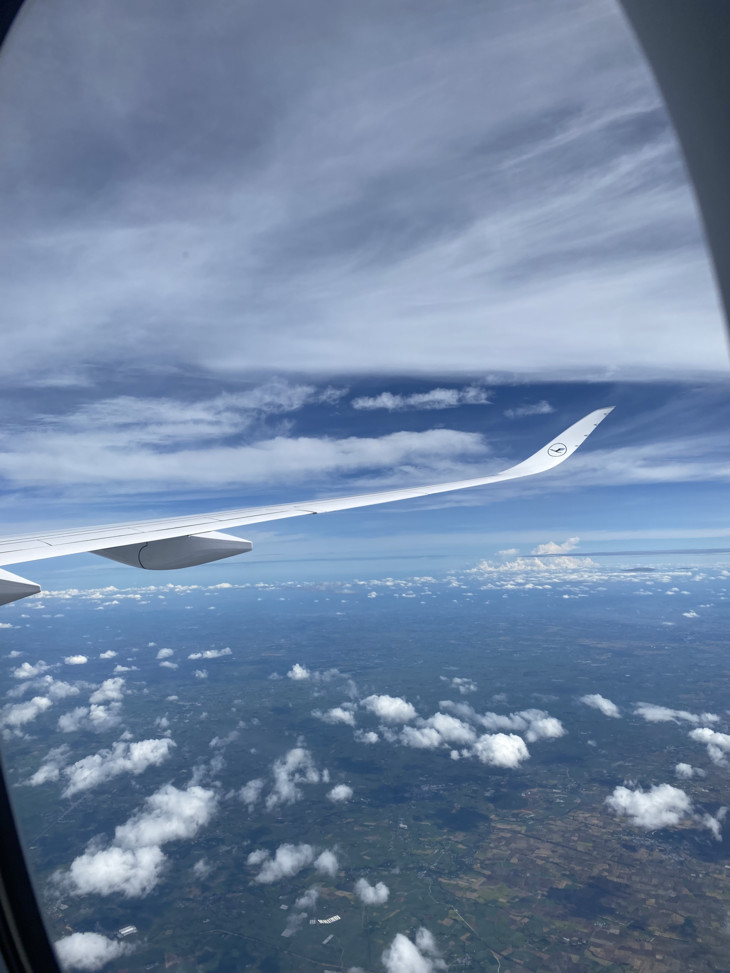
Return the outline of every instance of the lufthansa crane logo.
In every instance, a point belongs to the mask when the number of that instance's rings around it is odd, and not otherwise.
[[[554,457],[559,457],[564,455],[567,451],[567,446],[564,444],[559,442],[553,444],[548,447],[547,451],[549,456]]]

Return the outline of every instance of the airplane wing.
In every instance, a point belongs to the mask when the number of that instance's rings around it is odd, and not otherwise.
[[[253,544],[236,536],[222,533],[224,529],[307,515],[356,508],[480,486],[545,472],[560,464],[577,450],[587,437],[611,411],[613,407],[595,410],[572,425],[523,462],[495,474],[470,479],[329,499],[319,499],[261,507],[252,507],[179,517],[0,538],[0,566],[65,555],[89,552],[138,567],[161,570],[192,566],[250,551]],[[0,569],[0,605],[39,592],[41,586]]]

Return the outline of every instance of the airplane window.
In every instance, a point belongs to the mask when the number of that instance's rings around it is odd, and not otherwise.
[[[728,665],[728,362],[722,315],[691,187],[662,99],[619,5],[605,0],[294,2],[28,0],[0,56],[0,194],[4,235],[0,535],[1,732],[6,775],[45,924],[63,970],[432,973],[441,970],[716,970],[726,966],[730,875]]]

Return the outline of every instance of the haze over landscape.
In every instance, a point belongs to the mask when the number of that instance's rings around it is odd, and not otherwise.
[[[93,13],[76,1],[58,7],[28,2],[0,59],[0,190],[9,247],[0,292],[8,322],[0,366],[0,532],[4,535],[362,492],[491,474],[522,460],[590,410],[616,407],[576,455],[548,474],[459,493],[248,528],[251,554],[181,572],[144,573],[88,554],[19,566],[44,592],[2,609],[4,755],[50,932],[66,968],[433,973],[438,970],[721,970],[728,944],[727,693],[728,556],[722,553],[581,559],[581,551],[728,547],[730,412],[725,331],[690,187],[664,107],[618,6],[605,0],[357,3],[96,3]]]

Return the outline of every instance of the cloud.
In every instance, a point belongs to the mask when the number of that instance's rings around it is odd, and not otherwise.
[[[685,791],[668,784],[655,785],[646,793],[640,787],[633,790],[625,786],[618,786],[605,801],[609,808],[618,815],[628,817],[633,825],[651,830],[675,826],[692,813],[692,803]]]
[[[189,654],[187,658],[193,660],[204,659],[214,659],[233,655],[232,654],[232,650],[228,647],[218,650],[214,649],[210,649],[199,652]]]
[[[416,933],[416,942],[414,943],[401,933],[396,934],[389,948],[384,951],[381,958],[387,973],[433,973],[437,970],[445,969],[446,965],[440,957],[436,949],[434,939],[431,933],[422,926]]]
[[[179,665],[168,660],[159,663],[159,667],[174,670],[178,669]]]
[[[247,857],[247,865],[256,867],[265,861],[271,856],[267,849],[258,849],[251,852]]]
[[[692,730],[689,735],[692,740],[706,744],[708,755],[714,764],[721,766],[727,766],[728,762],[728,755],[730,752],[730,734],[721,733],[705,727]]]
[[[405,723],[415,718],[417,714],[412,704],[400,697],[393,697],[389,695],[377,695],[373,694],[362,700],[361,705],[387,723]]]
[[[46,697],[37,696],[26,702],[5,706],[0,715],[0,721],[2,725],[14,730],[36,719],[38,715],[50,708],[52,704],[51,700]]]
[[[124,773],[128,773],[137,776],[151,766],[158,766],[166,760],[175,744],[170,738],[145,740],[132,743],[126,742],[116,742],[111,749],[107,749],[79,760],[64,771],[67,783],[63,793],[63,797],[70,797],[77,793],[97,786]]]
[[[58,728],[63,732],[76,732],[80,730],[90,730],[94,732],[103,732],[118,726],[121,721],[121,702],[112,702],[105,706],[94,704],[88,707],[78,707],[58,718]]]
[[[28,779],[27,783],[31,786],[38,786],[47,782],[59,781],[61,768],[65,766],[71,749],[65,744],[49,751],[39,769]]]
[[[89,698],[90,704],[100,704],[108,702],[122,701],[125,691],[125,679],[121,677],[112,677],[103,681],[98,689],[93,692]]]
[[[354,734],[354,738],[357,742],[367,744],[374,744],[380,741],[377,733],[373,731],[356,730]]]
[[[181,790],[167,783],[145,801],[145,809],[132,817],[115,831],[115,842],[123,847],[133,847],[158,845],[194,837],[200,829],[208,823],[217,809],[217,797],[214,791],[193,785]]]
[[[353,796],[353,789],[349,786],[345,784],[339,784],[332,788],[327,795],[330,800],[336,803],[345,802],[349,801]]]
[[[284,843],[278,847],[273,858],[266,858],[260,871],[255,877],[255,881],[262,884],[270,884],[284,878],[289,878],[295,875],[314,861],[314,850],[312,846],[304,843],[296,845],[289,843]]]
[[[99,658],[105,660],[111,659],[117,657],[117,652],[111,649],[100,653]]]
[[[202,858],[193,865],[192,871],[196,878],[203,879],[207,877],[211,872],[212,868],[208,861],[204,858]]]
[[[696,714],[686,711],[673,709],[663,706],[641,702],[636,704],[634,712],[648,722],[674,722],[683,721],[692,723],[709,722],[717,722],[720,718],[715,714],[710,713]]]
[[[339,863],[335,853],[331,849],[326,849],[314,860],[314,866],[316,870],[331,877],[335,876],[339,867]]]
[[[92,842],[84,853],[75,859],[66,873],[61,873],[57,880],[74,895],[95,894],[103,895],[120,894],[127,898],[144,897],[159,883],[167,860],[160,846],[169,842],[190,839],[209,822],[217,808],[217,797],[214,791],[190,784],[184,791],[168,783],[147,798],[143,808],[116,829],[112,843],[106,849]]]
[[[551,541],[539,545],[532,550],[532,554],[538,555],[553,554],[560,554],[567,553],[575,549],[580,542],[580,537],[572,537],[561,543]]]
[[[254,881],[264,884],[270,884],[283,878],[290,878],[311,864],[316,870],[333,877],[336,873],[339,866],[335,853],[327,848],[317,856],[316,848],[306,843],[297,844],[283,843],[276,849],[273,859],[265,849],[258,849],[248,855],[247,862],[250,866],[263,865]],[[310,889],[307,895],[313,897],[312,906],[316,900],[314,890]],[[308,907],[302,904],[302,908]]]
[[[170,648],[161,648],[156,655],[156,659],[160,660],[169,658],[174,655],[174,651]]]
[[[44,661],[40,660],[36,664],[32,665],[27,662],[24,662],[13,670],[12,674],[15,679],[29,679],[39,676],[50,668]]]
[[[253,779],[249,781],[239,790],[238,795],[241,801],[247,806],[250,813],[258,801],[264,788],[264,783],[263,779]]]
[[[512,713],[507,715],[490,712],[479,714],[468,704],[444,700],[439,703],[440,707],[451,711],[489,730],[508,730],[524,733],[528,742],[560,738],[567,733],[560,721],[543,710],[529,709]]]
[[[299,664],[300,663],[295,663],[287,673],[287,677],[295,681],[307,680],[311,678],[311,673],[306,667]]]
[[[675,775],[681,779],[691,779],[695,776],[704,776],[704,771],[699,768],[698,769],[687,763],[682,762],[675,764]]]
[[[313,710],[312,715],[325,722],[331,724],[345,724],[354,727],[355,723],[354,708],[352,704],[344,703],[342,705],[332,708],[325,712],[318,710]]]
[[[351,405],[355,410],[378,410],[382,409],[390,411],[417,410],[439,410],[459,407],[465,405],[482,405],[491,403],[491,397],[489,391],[479,386],[470,386],[459,389],[455,388],[435,388],[423,393],[404,394],[388,392],[384,392],[372,397],[359,397],[352,400]]]
[[[618,718],[621,716],[619,708],[612,701],[599,694],[596,693],[592,694],[587,694],[581,697],[579,701],[584,704],[599,711],[608,717]]]
[[[381,905],[386,903],[389,897],[389,889],[383,882],[379,882],[375,885],[370,885],[365,878],[360,878],[355,883],[354,890],[357,896],[364,905]]]
[[[552,405],[544,399],[538,402],[504,410],[504,415],[508,418],[519,418],[528,416],[549,414],[555,411]]]
[[[296,899],[294,908],[298,910],[313,910],[319,898],[319,886],[312,886]]]
[[[515,768],[530,757],[528,749],[522,738],[514,734],[496,733],[498,734],[486,734],[478,738],[473,747],[473,753],[482,763],[492,766],[507,768]]]
[[[72,655],[64,658],[64,662],[69,665],[82,665],[88,663],[88,658],[84,655],[78,654],[76,655]]]
[[[60,963],[64,969],[74,969],[84,971],[93,971],[98,970],[111,961],[132,952],[134,947],[128,943],[117,940],[112,940],[101,934],[92,932],[76,932],[55,942],[54,947]]]
[[[426,726],[418,728],[410,726],[406,726],[401,731],[399,738],[402,743],[406,746],[418,749],[438,749],[443,743],[443,739],[439,733],[435,728]]]
[[[97,894],[105,896],[119,893],[127,898],[145,897],[158,884],[167,859],[159,846],[124,848],[114,845],[104,850],[88,851],[75,859],[64,878],[64,884],[73,895]]]
[[[272,790],[267,797],[265,802],[267,810],[271,810],[279,804],[293,803],[302,797],[302,792],[299,785],[304,783],[313,784],[319,782],[320,775],[314,764],[311,752],[300,746],[287,752],[285,756],[275,761],[272,768],[274,782]]]

